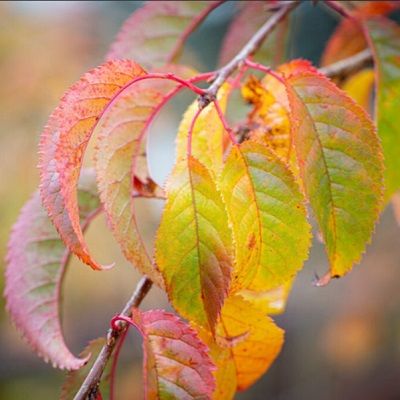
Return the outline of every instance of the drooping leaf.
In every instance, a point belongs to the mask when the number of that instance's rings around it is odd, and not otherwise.
[[[364,69],[351,76],[343,83],[342,88],[351,97],[366,110],[369,111],[371,107],[371,100],[374,81],[374,72],[370,69]]]
[[[323,53],[320,65],[325,66],[351,56],[361,51],[367,47],[367,42],[363,34],[361,25],[355,20],[362,20],[381,15],[386,15],[400,6],[399,2],[395,1],[364,1],[356,3],[358,6],[352,12],[352,18],[345,18],[341,20],[328,42]]]
[[[210,354],[217,368],[215,373],[217,386],[213,398],[215,400],[228,400],[232,398],[236,390],[245,390],[261,377],[267,370],[279,354],[284,342],[284,331],[275,324],[272,319],[266,316],[264,312],[258,310],[250,303],[244,300],[239,296],[233,296],[226,299],[221,315],[221,319],[217,326],[215,341],[211,335],[202,329],[199,329],[199,335],[210,349]]]
[[[133,59],[148,68],[159,67],[169,63],[176,63],[185,43],[189,36],[201,23],[213,9],[220,5],[222,1],[149,1],[144,6],[133,13],[123,25],[108,54],[107,59]]]
[[[128,89],[113,102],[113,106],[106,112],[98,127],[99,137],[96,154],[96,166],[100,195],[111,228],[127,259],[149,275],[157,285],[163,286],[162,279],[159,273],[152,267],[152,261],[146,251],[137,226],[135,215],[135,194],[132,190],[139,185],[148,189],[148,196],[152,196],[151,189],[160,190],[151,178],[148,171],[146,153],[146,133],[160,106],[168,100],[170,92],[176,88],[177,84],[167,80],[152,80],[144,82],[139,82]],[[188,68],[177,66],[170,66],[167,71],[173,72],[182,77],[187,78],[195,73]],[[160,195],[155,192],[154,196]]]
[[[100,338],[93,340],[89,343],[81,354],[81,357],[86,359],[90,357],[89,362],[83,367],[78,370],[70,371],[67,376],[62,388],[61,393],[60,400],[73,400],[80,388],[82,384],[92,367],[97,356],[106,342],[106,338]],[[110,361],[106,366],[105,370],[102,375],[102,379],[101,379],[96,400],[101,400],[103,395],[104,400],[108,398],[111,363]]]
[[[382,158],[380,145],[372,122],[366,112],[342,91],[305,61],[297,60],[281,68],[284,74],[291,109],[292,133],[301,175],[306,193],[321,230],[327,250],[332,276],[341,276],[350,270],[354,263],[359,261],[367,243],[370,239],[381,206],[382,188]]]
[[[159,310],[153,310],[144,312],[134,309],[131,322],[141,333],[143,337],[144,360],[143,364],[145,395],[146,400],[159,400],[180,399],[184,400],[197,399],[210,399],[215,386],[215,381],[212,374],[215,367],[208,354],[208,349],[191,327],[172,314]]]
[[[108,62],[86,74],[66,92],[59,105],[49,118],[48,124],[41,136],[40,149],[41,197],[50,217],[68,248],[84,262],[94,269],[104,268],[93,260],[85,243],[80,225],[76,193],[76,187],[84,154],[89,140],[101,116],[123,89],[130,84],[137,78],[145,75],[145,71],[137,64],[132,61],[114,61]],[[142,271],[149,272],[145,265]]]
[[[157,236],[156,245],[156,262],[164,277],[169,297],[173,305],[182,316],[199,324],[213,330],[229,286],[232,261],[232,249],[231,236],[224,204],[209,171],[197,160],[193,156],[177,163],[168,181],[166,189],[167,199]]]
[[[375,110],[378,132],[382,144],[385,163],[385,186],[386,188],[385,197],[387,201],[400,187],[400,159],[398,150],[400,145],[400,128],[396,122],[398,118],[398,114],[400,107],[400,27],[395,23],[386,19],[381,18],[377,18],[366,21],[366,28],[369,34],[373,52],[376,68],[376,101]]]
[[[225,131],[222,123],[216,111],[213,103],[204,109],[196,120],[192,133],[191,154],[203,164],[207,166],[216,176],[219,173],[222,166],[224,148],[223,143],[223,139]],[[187,141],[191,123],[198,108],[198,102],[196,99],[189,107],[185,113],[182,121],[179,127],[176,142],[177,161],[185,158],[187,154]],[[227,105],[227,101],[230,90],[230,86],[226,84],[219,89],[217,97],[221,110],[225,112]]]
[[[23,208],[19,218],[13,229],[9,243],[6,274],[5,293],[7,308],[17,328],[36,352],[47,361],[51,362],[53,366],[65,369],[77,369],[85,363],[85,359],[76,358],[66,346],[62,333],[59,314],[60,296],[60,286],[70,254],[64,245],[42,206],[39,193],[35,193]],[[87,224],[98,211],[100,206],[96,191],[96,184],[94,174],[84,170],[79,185],[80,214],[83,225]]]
[[[219,183],[231,222],[236,250],[235,270],[233,276],[232,290],[250,289],[264,291],[281,285],[294,276],[298,271],[307,257],[310,244],[310,228],[306,218],[306,213],[303,201],[303,197],[295,180],[285,163],[280,160],[268,147],[254,141],[249,140],[238,146],[234,146],[227,158]]]
[[[221,51],[219,64],[224,65],[232,59],[250,39],[254,34],[266,21],[274,12],[274,6],[273,2],[261,1],[238,1],[239,10],[238,14],[231,24],[224,38]],[[273,66],[283,62],[286,55],[286,48],[285,50],[288,28],[288,21],[285,20],[280,23],[274,31],[268,36],[254,56],[255,60],[263,64]]]

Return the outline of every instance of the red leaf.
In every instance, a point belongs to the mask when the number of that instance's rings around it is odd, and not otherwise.
[[[70,254],[65,248],[41,203],[39,193],[35,193],[23,208],[19,218],[13,229],[9,243],[9,249],[7,257],[5,292],[7,307],[16,326],[34,350],[42,357],[57,367],[70,370],[79,368],[86,362],[87,358],[76,358],[66,347],[62,334],[59,316],[60,290],[61,283]],[[81,215],[83,223],[87,224],[98,211],[100,206],[96,193],[96,186],[94,174],[84,173],[79,185],[80,195]]]
[[[201,23],[213,9],[220,5],[222,1],[149,1],[141,8],[132,14],[124,24],[109,52],[107,59],[124,58],[134,59],[148,68],[161,66],[170,63],[176,62],[188,37]]]
[[[145,71],[137,64],[132,61],[110,61],[87,73],[74,85],[66,92],[59,105],[49,118],[48,124],[41,136],[40,149],[41,197],[50,217],[68,248],[84,262],[97,270],[104,269],[90,255],[81,231],[76,193],[76,188],[83,157],[87,144],[100,117],[118,95],[138,77],[145,75]]]

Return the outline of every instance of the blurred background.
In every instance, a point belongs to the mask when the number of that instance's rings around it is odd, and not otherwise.
[[[328,267],[323,247],[316,239],[309,260],[297,279],[289,299],[286,313],[275,319],[286,331],[286,340],[283,351],[268,373],[247,392],[237,395],[238,399],[304,400],[308,399],[331,400],[400,400],[400,229],[393,217],[392,210],[389,206],[383,214],[363,261],[346,278],[334,281],[328,287],[316,288],[311,285],[315,272],[323,274]],[[88,69],[100,64],[120,25],[141,2],[130,1],[56,2],[0,2],[0,264],[3,271],[8,235],[21,207],[38,185],[36,144],[48,116],[65,90]],[[117,267],[106,273],[95,273],[75,260],[70,264],[64,285],[63,324],[68,345],[78,354],[89,340],[103,335],[112,316],[121,309],[140,277],[124,259],[100,216],[88,230],[88,241],[97,259],[105,262],[116,261]],[[0,399],[54,399],[58,397],[65,375],[39,359],[22,340],[5,313],[3,298],[0,311]],[[305,57],[318,64],[323,47],[337,23],[337,17],[319,5],[314,7],[312,2],[304,2],[294,14],[289,42],[290,57]],[[199,69],[205,71],[215,67],[221,39],[233,15],[233,3],[229,2],[210,16],[188,44],[188,56]],[[162,183],[172,166],[174,134],[187,98],[182,98],[176,106],[163,113],[152,131],[150,139],[150,164],[156,180]],[[142,390],[140,337],[132,333],[125,345],[118,376],[118,399],[142,399]],[[159,201],[143,202],[140,215],[142,230],[150,246],[163,206]],[[144,302],[143,308],[167,307],[166,297],[154,288]],[[3,291],[4,279],[1,273],[0,286]]]

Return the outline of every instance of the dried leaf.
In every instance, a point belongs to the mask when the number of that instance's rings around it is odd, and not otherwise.
[[[209,171],[197,160],[193,156],[177,163],[168,181],[166,190],[167,200],[158,232],[156,243],[156,258],[157,264],[164,277],[169,297],[173,305],[182,316],[199,324],[213,330],[229,286],[232,263],[232,249],[231,236],[224,204]]]
[[[19,218],[13,229],[9,243],[9,249],[7,257],[5,292],[7,307],[16,326],[33,349],[47,361],[62,369],[78,369],[85,363],[86,359],[78,358],[71,354],[64,341],[61,328],[59,311],[60,301],[60,286],[70,254],[64,245],[42,206],[39,193],[35,193],[22,210]],[[95,187],[95,177],[93,172],[84,171],[79,184],[80,215],[83,225],[87,224],[98,211],[100,206]]]
[[[301,175],[306,193],[323,235],[329,258],[332,276],[341,276],[350,270],[355,262],[359,261],[367,243],[370,239],[381,205],[383,171],[381,149],[373,124],[366,112],[342,91],[305,61],[297,60],[281,68],[284,74],[291,109],[292,133]]]

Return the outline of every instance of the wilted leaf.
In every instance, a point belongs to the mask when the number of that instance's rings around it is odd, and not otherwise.
[[[131,323],[139,330],[143,337],[144,364],[143,362],[145,395],[146,400],[159,400],[180,399],[184,400],[197,399],[210,399],[215,386],[215,382],[212,373],[215,368],[208,354],[208,349],[201,341],[194,330],[174,315],[160,310],[152,310],[143,313],[134,308]]]
[[[306,218],[306,213],[303,201],[303,197],[295,180],[288,168],[268,147],[253,141],[247,141],[239,146],[234,146],[227,158],[219,183],[231,222],[236,250],[236,259],[233,279],[232,290],[250,289],[264,291],[281,285],[296,274],[307,257],[310,244],[310,228]]]
[[[87,358],[90,357],[89,362],[83,367],[78,370],[69,372],[63,385],[61,393],[60,400],[73,400],[80,388],[82,384],[92,367],[97,356],[106,342],[106,338],[98,338],[90,342],[81,354],[81,357]],[[108,398],[109,386],[110,371],[112,363],[110,361],[107,365],[100,382],[99,391],[105,400]],[[97,398],[101,400],[102,396]]]
[[[265,1],[237,1],[239,8],[238,14],[231,24],[225,36],[223,41],[219,64],[224,65],[234,57],[251,38],[254,34],[265,22],[268,18],[274,14],[273,6],[273,2]],[[254,56],[255,60],[263,64],[273,66],[284,61],[286,54],[286,43],[288,28],[288,21],[284,20],[271,33],[262,44]]]
[[[177,84],[167,80],[152,80],[144,82],[139,82],[128,89],[113,102],[113,106],[106,112],[98,127],[99,137],[96,155],[96,167],[100,194],[111,229],[122,249],[127,259],[150,277],[158,286],[163,286],[162,278],[152,265],[152,261],[147,253],[138,229],[135,216],[135,194],[133,189],[139,185],[148,189],[147,197],[151,196],[151,189],[160,190],[150,177],[148,170],[146,154],[146,133],[158,110],[169,99],[169,93],[175,89]],[[172,66],[168,70],[184,77],[189,77],[195,73],[186,67]]]
[[[355,74],[351,76],[343,83],[342,88],[351,97],[366,110],[369,111],[371,108],[371,104],[372,92],[374,81],[374,72],[370,69],[364,69]]]
[[[235,390],[244,390],[250,386],[263,375],[277,357],[282,347],[284,339],[284,331],[280,328],[268,317],[239,296],[232,296],[227,299],[222,310],[221,319],[217,326],[216,333],[216,342],[205,330],[199,329],[199,335],[210,348],[210,354],[217,367],[215,374],[217,382],[217,388],[213,400],[227,400],[233,397]],[[225,377],[229,376],[229,380]]]
[[[79,177],[83,156],[94,129],[103,113],[126,86],[133,82],[135,78],[142,76],[146,73],[139,65],[131,61],[111,61],[87,73],[74,85],[66,92],[59,105],[50,117],[47,126],[41,136],[40,147],[41,197],[49,215],[67,246],[75,254],[84,262],[94,269],[104,268],[93,260],[85,243],[80,225],[76,193],[76,185]]]
[[[387,201],[400,187],[400,159],[399,155],[400,141],[400,128],[397,123],[398,115],[400,108],[400,27],[393,22],[386,19],[381,18],[371,20],[365,23],[367,28],[372,46],[376,67],[376,105],[375,110],[379,136],[382,144],[385,163],[385,185],[386,189],[385,196]]]
[[[322,232],[327,249],[332,276],[341,276],[350,270],[354,263],[359,261],[367,243],[370,239],[381,206],[382,188],[382,158],[380,145],[372,122],[365,111],[324,76],[320,74],[306,61],[294,61],[282,68],[284,72],[292,116],[292,133],[301,175],[307,195]]]
[[[176,310],[183,316],[213,330],[229,286],[232,263],[232,249],[231,236],[224,204],[209,171],[195,158],[190,157],[177,163],[168,181],[166,190],[167,200],[158,232],[156,244],[156,258],[157,264],[164,277],[169,297]]]
[[[34,350],[47,361],[51,362],[54,366],[64,369],[76,369],[84,365],[85,359],[80,359],[73,356],[66,346],[62,333],[59,314],[60,298],[60,286],[70,254],[64,245],[42,206],[39,193],[35,193],[22,210],[19,218],[13,229],[9,243],[9,249],[7,257],[5,292],[7,307],[16,326]],[[100,205],[96,192],[95,175],[84,170],[79,186],[80,214],[83,225],[87,224],[99,209]]]
[[[222,166],[224,146],[223,147],[224,128],[213,103],[212,103],[204,109],[196,120],[193,129],[191,147],[191,154],[203,164],[207,166],[215,176],[219,173]],[[187,152],[187,145],[188,133],[190,129],[191,123],[198,109],[198,102],[196,99],[188,108],[179,127],[178,133],[176,141],[177,161],[186,158]],[[222,111],[225,113],[230,87],[227,83],[219,89],[217,98]]]
[[[133,13],[123,25],[107,56],[108,59],[122,59],[129,58],[135,60],[148,68],[158,67],[170,63],[176,62],[188,37],[215,7],[221,4],[221,1],[149,1],[144,6]]]

